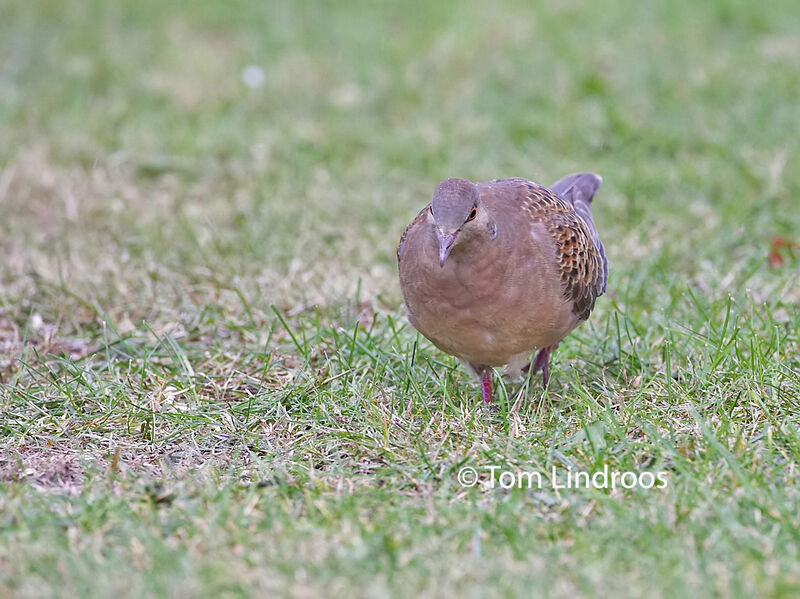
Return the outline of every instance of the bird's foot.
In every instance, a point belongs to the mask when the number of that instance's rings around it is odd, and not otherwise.
[[[492,372],[491,368],[487,368],[482,371],[480,377],[481,381],[482,399],[484,403],[492,403]]]

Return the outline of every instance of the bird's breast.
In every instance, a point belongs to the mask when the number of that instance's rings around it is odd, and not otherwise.
[[[511,356],[560,341],[577,323],[563,297],[558,277],[547,254],[548,248],[539,243],[521,246],[507,243],[499,234],[497,238],[478,248],[455,248],[443,267],[439,266],[435,240],[400,265],[401,286],[411,322],[418,330],[442,350],[469,361],[490,365],[506,364]]]

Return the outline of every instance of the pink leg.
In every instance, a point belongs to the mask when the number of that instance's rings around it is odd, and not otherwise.
[[[539,350],[530,366],[533,369],[532,374],[536,374],[540,369],[542,372],[543,386],[546,387],[549,382],[549,359],[551,352],[557,348],[558,344],[555,344]]]
[[[492,371],[489,367],[481,372],[481,379],[482,399],[484,403],[492,403]]]

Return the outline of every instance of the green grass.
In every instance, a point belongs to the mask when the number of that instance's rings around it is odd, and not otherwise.
[[[458,3],[138,2],[0,1],[0,552],[1,597],[169,596],[798,596],[800,584],[800,250],[781,248],[783,261],[768,261],[775,237],[800,244],[800,112],[800,9],[794,0],[763,2]],[[415,333],[403,316],[393,255],[400,233],[444,177],[526,176],[547,183],[580,168],[604,175],[594,212],[611,264],[609,289],[590,318],[555,353],[550,387],[508,385],[488,408],[457,363]],[[488,489],[488,467],[566,475],[567,469],[669,473],[666,489],[539,489]],[[456,479],[463,465],[481,469],[483,484],[464,489]],[[264,69],[263,87],[245,87],[241,71],[250,64]]]

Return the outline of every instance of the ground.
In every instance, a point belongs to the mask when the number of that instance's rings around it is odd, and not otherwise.
[[[800,8],[794,0],[678,2],[310,3],[294,2],[0,1],[0,411],[0,595],[21,597],[234,596],[797,596],[800,592],[800,157],[800,33]],[[543,391],[537,379],[501,387],[495,405],[481,405],[479,390],[457,364],[415,333],[403,316],[393,251],[401,233],[442,178],[524,176],[547,184],[574,170],[593,170],[605,177],[593,209],[610,261],[609,289],[591,316],[554,354],[550,387]],[[568,472],[599,472],[667,473],[665,488],[561,489]],[[544,474],[542,488],[492,488],[491,469]],[[474,467],[481,481],[471,488],[458,483],[461,469]]]

